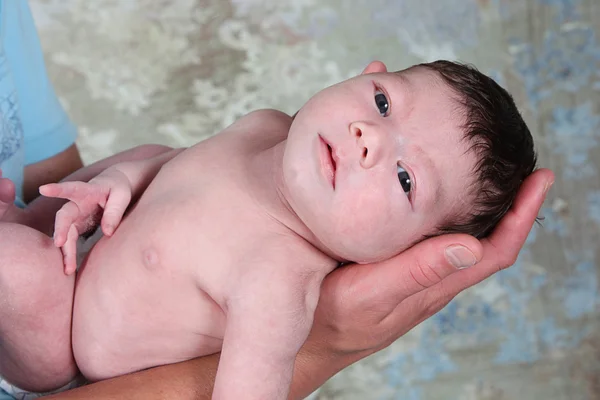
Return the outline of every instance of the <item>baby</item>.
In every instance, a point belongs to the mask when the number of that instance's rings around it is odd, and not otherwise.
[[[42,195],[71,199],[56,216],[54,243],[63,248],[65,272],[75,271],[75,243],[78,236],[93,228],[99,207],[103,209],[101,225],[105,236],[92,248],[77,274],[72,313],[72,352],[55,369],[73,371],[73,357],[81,373],[90,380],[100,380],[159,365],[172,363],[222,351],[213,394],[214,399],[286,399],[296,354],[310,331],[322,279],[342,262],[366,263],[387,259],[426,237],[447,232],[464,232],[484,237],[508,210],[523,179],[533,171],[536,162],[532,138],[510,95],[492,80],[470,67],[441,60],[390,74],[381,62],[371,63],[361,75],[318,92],[292,117],[274,110],[253,111],[217,135],[190,148],[173,150],[145,160],[116,164],[88,182],[67,182],[41,187]],[[53,350],[19,339],[14,333],[15,346],[50,354]],[[42,332],[59,343],[69,342],[62,330]],[[53,386],[60,387],[74,377],[68,373]],[[2,240],[9,245],[21,239],[16,235]],[[18,382],[36,381],[34,376],[21,378]],[[27,365],[27,357],[13,363]],[[0,253],[0,269],[6,265]],[[3,376],[11,368],[3,364]],[[61,268],[59,262],[46,268]]]

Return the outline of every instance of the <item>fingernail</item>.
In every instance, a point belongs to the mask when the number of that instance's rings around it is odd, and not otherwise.
[[[470,267],[476,264],[477,260],[474,254],[467,248],[461,245],[452,245],[447,247],[445,251],[447,260],[455,267],[458,269],[462,269]]]
[[[545,185],[544,191],[544,195],[546,195],[548,191],[551,187],[553,185],[554,181],[553,180],[551,181],[547,181]]]

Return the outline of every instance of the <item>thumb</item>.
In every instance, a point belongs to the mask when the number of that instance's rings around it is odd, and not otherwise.
[[[14,202],[15,198],[15,187],[14,183],[10,180],[6,178],[1,178],[0,174],[0,183],[3,182],[0,186],[0,202],[5,204],[6,207],[10,206]]]
[[[397,304],[406,298],[438,283],[443,279],[457,271],[471,267],[481,260],[482,254],[482,245],[478,240],[471,236],[463,234],[448,234],[427,239],[398,255],[388,260],[373,265],[365,279],[372,279],[377,281],[371,283],[378,288],[379,295],[385,296],[387,300]]]

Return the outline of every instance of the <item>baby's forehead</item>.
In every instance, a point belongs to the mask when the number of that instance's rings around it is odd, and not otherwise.
[[[402,70],[387,73],[391,76],[391,77],[399,82],[399,83],[410,86],[412,90],[417,90],[438,89],[434,91],[443,96],[450,98],[458,98],[456,90],[447,83],[439,72],[421,65],[415,65]]]
[[[427,67],[417,65],[402,70],[385,73],[393,81],[397,83],[396,87],[399,93],[403,98],[403,103],[408,105],[423,113],[433,113],[432,119],[436,119],[443,115],[454,125],[458,125],[462,128],[467,121],[467,116],[468,110],[464,102],[463,95],[446,82],[440,73]]]
[[[395,71],[389,72],[391,74],[396,76],[400,78],[406,78],[418,76],[429,76],[430,78],[441,79],[441,75],[436,71],[421,65],[414,65],[409,67]]]

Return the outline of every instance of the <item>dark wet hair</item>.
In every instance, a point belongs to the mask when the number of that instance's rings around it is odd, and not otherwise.
[[[426,68],[437,73],[441,78],[455,93],[464,113],[464,134],[471,150],[476,155],[477,161],[474,171],[474,183],[470,189],[470,194],[474,196],[475,202],[472,207],[449,217],[438,229],[438,233],[466,233],[479,238],[487,236],[511,207],[524,179],[535,170],[537,157],[534,148],[532,135],[517,108],[511,95],[491,78],[480,72],[474,66],[441,60],[416,66]]]

